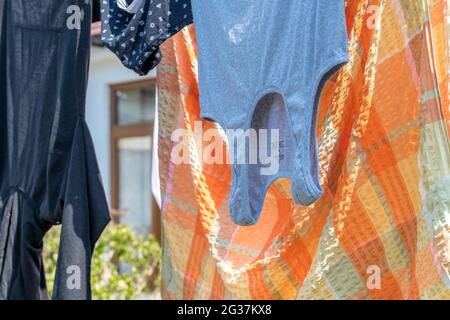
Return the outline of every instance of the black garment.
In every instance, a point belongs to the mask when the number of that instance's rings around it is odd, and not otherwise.
[[[131,14],[119,8],[116,0],[106,0],[101,2],[102,14],[102,40],[108,48],[118,56],[124,65],[141,75],[145,75],[152,69],[158,65],[161,59],[159,48],[162,43],[186,26],[193,22],[191,4],[191,0],[144,0],[136,14]],[[126,2],[130,4],[131,0]]]
[[[93,11],[92,22],[97,22],[101,20],[100,7],[100,0],[93,0]]]
[[[0,42],[1,52],[6,49],[6,69],[4,78],[0,84],[0,144],[0,299],[47,299],[47,293],[42,259],[43,237],[52,225],[62,224],[60,245],[53,297],[57,299],[90,299],[90,263],[95,243],[109,220],[109,212],[90,135],[84,117],[90,43],[90,31],[92,2],[83,0],[6,0],[5,22],[1,34],[7,37]]]

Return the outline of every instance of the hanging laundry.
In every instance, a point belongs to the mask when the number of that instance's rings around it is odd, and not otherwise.
[[[90,282],[90,264],[95,244],[110,217],[91,138],[85,120],[85,102],[90,46],[90,35],[92,2],[83,0],[15,0],[6,2],[0,52],[6,51],[4,81],[0,82],[1,99],[6,101],[0,105],[0,299],[47,299],[47,294],[42,256],[43,238],[52,226],[61,224],[61,235],[53,299],[87,299],[91,297]]]
[[[145,1],[137,0],[131,1],[102,0],[102,40],[108,48],[118,56],[124,65],[141,75],[145,75],[159,63],[161,59],[159,47],[164,41],[179,31],[184,27],[192,23],[192,14],[190,0],[151,0]]]
[[[162,207],[163,258],[162,263],[162,294],[164,299],[383,299],[450,299],[450,220],[449,216],[450,182],[449,136],[445,125],[449,123],[448,104],[448,26],[444,16],[446,0],[426,1],[418,0],[398,1],[347,0],[346,7],[350,62],[328,81],[323,91],[318,114],[319,151],[321,184],[325,191],[322,198],[309,207],[296,205],[291,199],[289,181],[279,180],[270,187],[258,225],[251,227],[239,227],[229,218],[228,197],[231,181],[231,170],[228,164],[200,162],[203,150],[194,135],[194,125],[200,118],[197,65],[197,49],[194,28],[187,28],[161,46],[164,57],[158,72],[159,126],[159,149]],[[178,129],[186,130],[190,164],[177,166],[171,159],[176,146],[171,139],[171,133]],[[204,130],[218,130],[222,143],[226,142],[225,136],[216,123],[202,120]]]
[[[243,146],[238,145],[236,150],[244,150],[241,154],[234,150],[237,137],[229,137],[230,150],[233,155],[233,181],[230,197],[230,212],[233,221],[240,225],[254,225],[258,220],[268,188],[276,179],[291,178],[293,199],[299,204],[309,205],[319,199],[323,192],[319,182],[316,131],[317,108],[322,89],[328,78],[348,61],[348,44],[343,0],[334,1],[324,0],[291,0],[213,1],[193,0],[192,4],[199,51],[199,83],[201,107],[201,116],[216,121],[225,129],[242,129],[250,136],[253,129],[257,138]],[[260,136],[261,132],[276,133],[279,137],[269,136],[270,143],[265,143]],[[263,155],[274,155],[267,164],[262,162]],[[270,144],[269,148],[261,148],[263,144]]]

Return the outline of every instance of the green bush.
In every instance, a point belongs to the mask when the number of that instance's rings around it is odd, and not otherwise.
[[[159,290],[160,280],[161,250],[159,244],[153,236],[143,237],[134,234],[129,226],[118,224],[110,224],[106,229],[97,243],[92,262],[91,286],[93,299],[104,300],[128,300],[135,299],[144,295],[151,294]],[[53,287],[59,244],[60,228],[55,226],[47,235],[44,241],[44,265],[46,269],[46,278],[50,296]]]

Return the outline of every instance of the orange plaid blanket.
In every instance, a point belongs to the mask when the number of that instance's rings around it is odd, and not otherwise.
[[[159,151],[162,199],[163,249],[162,292],[165,299],[450,299],[450,165],[449,142],[450,116],[448,90],[448,40],[446,0],[346,0],[346,6],[351,62],[329,81],[323,93],[318,120],[319,151],[321,180],[325,193],[321,200],[309,207],[296,206],[291,199],[289,181],[280,180],[271,187],[265,202],[260,222],[254,227],[238,227],[229,220],[228,195],[231,184],[230,165],[206,164],[200,161],[200,149],[194,135],[194,122],[200,120],[197,80],[197,57],[194,28],[186,29],[164,45],[164,59],[158,70],[159,104]],[[177,165],[170,161],[175,144],[170,138],[176,128],[186,129],[190,163]],[[221,130],[216,123],[203,121],[203,129]]]

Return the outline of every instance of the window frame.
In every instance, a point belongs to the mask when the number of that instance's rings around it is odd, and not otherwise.
[[[120,125],[118,123],[118,101],[117,92],[120,91],[140,89],[153,86],[156,90],[156,79],[152,78],[113,84],[109,86],[110,96],[110,157],[111,197],[111,203],[112,211],[116,213],[112,215],[114,223],[120,223],[120,215],[117,214],[119,205],[119,190],[120,182],[119,173],[118,144],[119,140],[125,138],[149,136],[153,140],[154,121],[143,123]],[[161,219],[159,207],[156,203],[152,194],[149,194],[149,201],[152,201],[152,214],[151,218],[152,224],[152,230],[149,230],[149,233],[154,234],[157,239],[160,240],[160,225]]]

